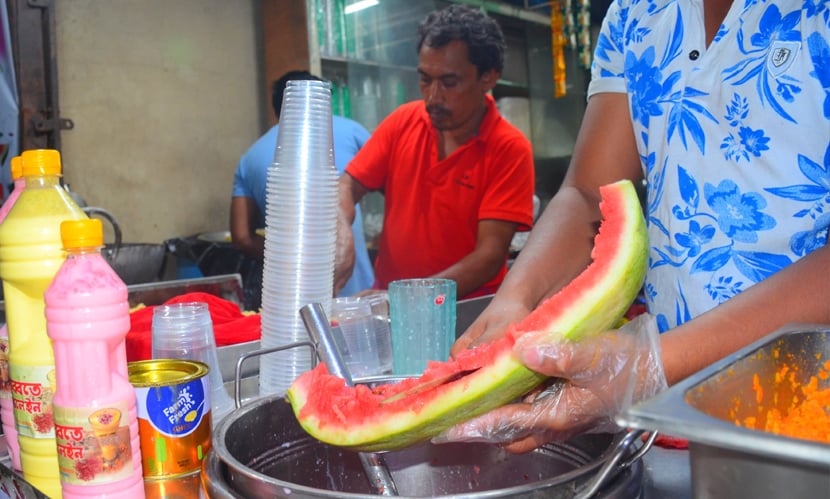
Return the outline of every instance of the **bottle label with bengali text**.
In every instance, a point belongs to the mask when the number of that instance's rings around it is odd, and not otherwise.
[[[123,401],[103,408],[75,407],[54,406],[56,443],[61,482],[65,484],[82,485],[98,485],[128,479],[134,471],[127,403]]]
[[[55,374],[55,366],[41,366],[13,365],[11,369],[11,387],[16,426],[19,435],[35,438],[50,439],[55,438],[52,400],[56,391]]]
[[[11,387],[11,381],[9,355],[9,341],[8,337],[0,337],[0,399],[12,400]]]

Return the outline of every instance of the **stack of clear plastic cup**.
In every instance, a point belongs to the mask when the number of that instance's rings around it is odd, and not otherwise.
[[[262,299],[262,333],[261,346],[265,349],[310,340],[299,313],[300,308],[310,303],[320,303],[328,313],[332,299],[337,216],[337,175],[334,163],[330,85],[325,81],[288,81],[283,99],[274,162],[267,175],[266,220]],[[260,395],[283,394],[296,377],[311,368],[311,354],[307,348],[297,348],[260,356]]]

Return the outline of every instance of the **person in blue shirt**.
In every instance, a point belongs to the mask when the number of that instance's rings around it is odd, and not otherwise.
[[[513,352],[528,368],[569,381],[552,393],[501,408],[451,429],[440,441],[475,440],[501,443],[510,451],[525,452],[546,442],[608,424],[625,405],[660,390],[659,382],[673,384],[789,323],[830,323],[830,249],[827,244],[830,208],[830,6],[827,1],[613,0],[597,40],[587,106],[564,184],[549,204],[495,297],[454,347],[453,352],[502,336],[508,325],[526,316],[541,300],[560,289],[588,264],[598,216],[599,186],[623,179],[648,182],[644,211],[648,222],[649,256],[644,292],[658,347],[643,352],[633,348],[632,336],[611,330],[595,341],[537,344],[518,340]]]
[[[262,262],[264,253],[264,236],[256,230],[265,228],[267,170],[273,164],[279,126],[277,123],[255,142],[240,159],[234,178],[230,215],[231,236],[234,247],[250,257]],[[370,136],[369,132],[357,122],[340,116],[333,116],[334,159],[338,174],[342,174],[346,166]],[[359,211],[352,225],[355,249],[355,264],[352,276],[340,291],[338,296],[348,296],[370,288],[374,281],[373,268],[366,248],[361,215]],[[321,80],[307,71],[289,71],[274,82],[272,89],[272,105],[278,122],[282,106],[282,101],[287,82],[293,80]]]

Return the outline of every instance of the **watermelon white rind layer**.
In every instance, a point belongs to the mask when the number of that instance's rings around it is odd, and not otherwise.
[[[346,387],[343,381],[328,374],[322,364],[297,378],[286,393],[301,426],[311,435],[329,444],[361,451],[381,451],[401,449],[430,439],[455,424],[511,402],[544,382],[546,377],[523,366],[511,353],[515,338],[530,332],[544,332],[540,336],[551,340],[564,338],[572,341],[613,328],[623,316],[641,288],[645,274],[647,254],[646,228],[638,195],[630,181],[621,181],[600,188],[602,199],[600,207],[603,216],[592,254],[593,262],[565,288],[539,305],[527,318],[512,327],[505,338],[479,348],[486,352],[478,364],[470,366],[466,357],[475,358],[475,351],[462,353],[457,359],[431,366],[420,378],[372,390],[364,386]],[[466,371],[473,367],[479,369],[458,380],[418,394],[381,405],[389,396],[435,377],[434,371]]]

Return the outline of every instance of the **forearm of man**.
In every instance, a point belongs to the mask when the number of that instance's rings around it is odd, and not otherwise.
[[[264,255],[264,237],[256,233],[255,221],[259,215],[259,211],[254,200],[251,198],[238,196],[232,198],[230,219],[231,237],[232,243],[234,247],[248,256],[258,260],[262,260]]]
[[[338,184],[338,217],[344,222],[345,226],[350,227],[356,216],[356,206],[361,200],[370,190],[349,174],[349,173],[345,172],[339,177]]]
[[[346,284],[351,276],[354,268],[355,256],[354,239],[351,226],[356,216],[356,205],[369,190],[357,181],[348,173],[343,173],[338,179],[338,212],[334,280],[334,292],[336,296]]]
[[[588,103],[565,180],[535,225],[529,238],[496,294],[486,308],[456,343],[453,348],[454,352],[477,344],[489,342],[503,334],[509,324],[520,320],[544,298],[553,294],[567,284],[589,264],[591,250],[599,221],[600,186],[623,179],[637,181],[642,178],[642,170],[631,124],[627,96],[623,94],[604,93],[592,96]]]
[[[623,179],[638,181],[643,175],[630,120],[628,102],[625,94],[604,93],[592,96],[588,103],[566,176],[561,187],[546,207],[544,212],[535,225],[528,240],[508,274],[496,297],[512,301],[519,301],[530,311],[543,299],[553,294],[567,284],[590,263],[590,253],[601,216],[599,210],[599,186]]]
[[[580,190],[564,185],[550,202],[534,227],[527,241],[507,275],[500,288],[500,295],[521,302],[528,310],[532,310],[541,300],[557,291],[569,282],[590,263],[590,254],[599,218],[598,203],[593,199],[585,197]]]
[[[825,246],[709,311],[661,335],[662,356],[668,383],[673,384],[760,338],[789,323],[813,323],[830,324],[830,305],[827,298],[830,294],[830,248]]]
[[[356,217],[356,210],[355,206],[362,196],[359,190],[363,186],[347,173],[344,172],[339,178],[338,183],[338,215],[341,221],[350,227]]]
[[[515,232],[517,224],[498,220],[481,220],[479,224],[479,232],[476,245],[473,251],[448,268],[431,277],[452,279],[456,281],[458,298],[462,297],[478,289],[496,276],[507,258],[510,243]]]

